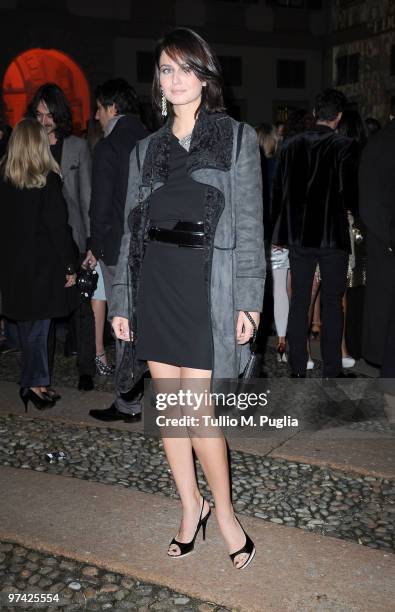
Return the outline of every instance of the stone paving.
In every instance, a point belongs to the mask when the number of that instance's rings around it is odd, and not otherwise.
[[[34,610],[38,609],[48,612],[55,612],[60,609],[66,612],[86,610],[91,611],[111,610],[116,611],[130,610],[151,611],[210,612],[229,612],[228,608],[196,599],[162,586],[136,580],[130,577],[68,559],[31,550],[13,543],[0,542],[0,610]],[[47,603],[34,603],[34,595],[38,601],[40,595],[45,595]],[[25,595],[17,602],[18,594]],[[52,603],[47,605],[51,595]]]
[[[233,450],[231,454],[233,491],[236,512],[274,522],[356,542],[371,547],[391,551],[395,550],[395,482],[381,478],[351,475],[338,470],[265,457]],[[82,427],[58,422],[10,415],[0,418],[0,465],[28,469],[95,481],[111,485],[115,484],[151,493],[160,493],[172,497],[178,497],[160,440],[138,433],[91,426]],[[49,464],[45,459],[45,453],[55,450],[64,450],[69,456],[70,460]],[[197,470],[202,491],[210,500],[210,494],[200,468]]]
[[[348,473],[339,470],[232,450],[231,455],[234,505],[238,513],[279,524],[349,541],[388,552],[395,552],[395,480]],[[9,415],[0,417],[0,465],[93,481],[178,498],[160,440],[141,433],[41,419],[38,412],[32,417]],[[205,602],[161,586],[141,581],[94,566],[36,551],[8,542],[0,542],[0,610],[28,609],[61,610],[178,610],[200,612],[224,612],[228,609],[209,602]],[[388,434],[390,430],[384,417],[382,407],[372,392],[363,418],[341,424],[349,429]],[[58,351],[55,362],[53,385],[75,387],[78,378],[74,358],[67,359]],[[20,354],[16,352],[0,355],[0,379],[18,383]],[[59,594],[59,601],[40,604],[19,603],[14,607],[5,598],[17,593]],[[265,376],[283,379],[289,376],[288,366],[277,365],[275,352],[269,348],[266,353]],[[114,392],[113,378],[95,376],[96,390]],[[49,464],[45,459],[45,453],[61,449],[70,456],[67,460]],[[213,503],[202,472],[198,465],[198,478],[202,493]],[[313,379],[321,376],[320,362],[316,361],[316,367],[308,376]],[[114,354],[109,350],[110,361]]]

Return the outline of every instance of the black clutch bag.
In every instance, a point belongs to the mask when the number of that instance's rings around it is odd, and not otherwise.
[[[263,359],[262,354],[258,351],[257,340],[257,336],[258,328],[255,322],[249,312],[245,311],[243,312],[253,326],[253,335],[250,341],[250,345],[251,353],[243,373],[239,377],[238,393],[239,392],[243,391],[243,384],[248,383],[249,381],[260,377],[262,369]]]
[[[262,354],[258,351],[257,338],[258,327],[248,311],[244,311],[244,313],[252,325],[253,327],[253,335],[250,341],[250,346],[251,352],[248,361],[242,374],[240,374],[234,389],[232,385],[232,396],[234,395],[238,396],[242,394],[248,394],[254,391],[253,380],[261,377],[263,360]],[[256,412],[256,407],[249,406],[247,410],[242,410],[232,404],[231,406],[227,406],[225,414],[228,414],[231,417],[236,419],[240,426],[240,419],[241,415],[250,416]],[[217,414],[224,414],[220,412]]]
[[[76,283],[80,294],[83,299],[91,299],[97,287],[98,281],[98,273],[94,270],[82,268],[77,272],[77,279]]]

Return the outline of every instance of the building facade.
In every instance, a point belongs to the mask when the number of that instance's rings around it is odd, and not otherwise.
[[[227,105],[232,115],[254,124],[264,121],[270,122],[285,118],[290,109],[298,107],[311,108],[315,94],[328,82],[325,42],[328,36],[329,12],[326,0],[168,0],[164,2],[157,0],[45,0],[0,0],[0,20],[2,24],[0,80],[2,84],[7,114],[12,124],[20,117],[21,110],[39,84],[48,80],[57,81],[67,90],[72,102],[76,126],[81,130],[86,119],[86,88],[77,74],[79,70],[84,75],[93,107],[92,93],[98,83],[115,76],[122,76],[134,84],[149,115],[152,71],[152,53],[156,40],[176,26],[186,26],[196,30],[211,43],[220,60],[225,76]]]
[[[395,100],[395,0],[335,0],[332,9],[332,19],[333,29],[330,38],[331,53],[330,58],[330,69],[334,86],[342,90],[358,108],[364,118],[372,116],[384,123],[388,121],[390,106]]]

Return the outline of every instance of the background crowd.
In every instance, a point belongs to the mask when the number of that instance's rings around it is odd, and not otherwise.
[[[274,330],[278,337],[277,352],[278,367],[289,367],[290,376],[304,377],[314,366],[309,343],[320,339],[324,377],[345,376],[361,357],[380,367],[383,379],[395,379],[395,282],[394,267],[395,239],[393,142],[395,134],[394,108],[385,127],[372,117],[364,118],[337,90],[327,90],[316,97],[313,113],[301,108],[291,113],[285,124],[262,123],[256,129],[261,156],[266,254],[269,270],[262,330]],[[108,362],[104,346],[106,301],[111,299],[112,284],[124,226],[124,208],[128,183],[129,157],[137,141],[148,133],[141,119],[139,101],[133,88],[122,79],[110,80],[96,89],[97,112],[83,137],[73,135],[71,108],[62,90],[52,82],[37,89],[23,119],[13,130],[0,123],[1,199],[0,268],[2,347],[22,347],[21,399],[27,407],[29,400],[38,408],[52,407],[61,397],[51,385],[56,339],[62,329],[65,334],[65,356],[77,355],[78,387],[81,391],[93,390],[93,375],[112,375],[115,367]],[[109,409],[90,413],[100,420],[139,420],[141,411],[139,397],[118,393]],[[78,277],[84,277],[84,271],[97,270],[98,281],[88,293],[81,291]]]

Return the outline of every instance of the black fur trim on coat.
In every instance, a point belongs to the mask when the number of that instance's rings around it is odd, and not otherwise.
[[[231,167],[233,147],[233,130],[230,118],[222,113],[209,113],[203,110],[199,114],[193,133],[187,161],[187,173],[206,168],[229,171]],[[169,174],[169,162],[170,146],[172,135],[172,122],[170,118],[165,125],[150,139],[143,166],[142,177],[143,184],[148,185],[152,182],[166,182]]]

